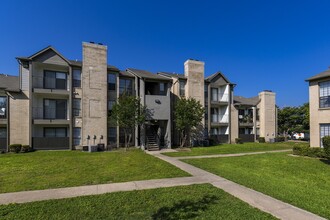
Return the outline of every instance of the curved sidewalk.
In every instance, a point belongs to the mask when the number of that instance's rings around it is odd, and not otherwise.
[[[0,194],[0,204],[21,203],[54,199],[59,199],[70,198],[79,196],[94,195],[106,193],[147,189],[180,186],[198,184],[209,183],[216,187],[221,189],[247,203],[252,206],[270,214],[280,219],[296,220],[325,219],[314,214],[291,205],[246,187],[233,182],[191,165],[180,161],[178,157],[170,157],[160,154],[160,152],[147,152],[150,154],[175,166],[192,175],[192,177],[184,177],[128,182],[73,187],[54,189],[27,191]],[[267,153],[272,153],[270,152],[259,152],[255,153],[251,153],[228,155],[226,156],[240,156]],[[205,158],[205,156],[195,156],[192,158]],[[179,157],[188,159],[193,157]],[[208,157],[212,156],[214,157],[217,155],[208,155]],[[281,151],[272,151],[275,152],[283,152]]]

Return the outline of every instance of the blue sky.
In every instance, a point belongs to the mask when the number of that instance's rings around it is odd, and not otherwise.
[[[236,86],[235,95],[250,97],[265,89],[272,90],[277,93],[277,103],[280,107],[300,105],[308,101],[308,86],[305,79],[327,69],[330,64],[330,18],[329,13],[330,1],[313,0],[287,1],[240,0],[198,1],[194,0],[140,1],[117,0],[113,1],[37,1],[33,0],[25,1],[5,0],[0,2],[0,73],[17,75],[18,67],[15,56],[28,56],[50,44],[69,59],[81,59],[81,41],[100,42],[108,46],[108,62],[123,70],[130,67],[148,70],[152,72],[165,71],[183,73],[183,62],[189,58],[205,61],[205,76],[210,75],[217,71],[222,71]]]

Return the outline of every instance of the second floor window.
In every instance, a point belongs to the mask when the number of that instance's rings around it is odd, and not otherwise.
[[[108,84],[108,90],[115,91],[116,89],[116,75],[112,73],[109,73],[108,76],[107,80]]]
[[[81,99],[77,98],[74,98],[73,101],[73,107],[72,105],[73,112],[73,116],[81,116]]]
[[[179,81],[179,85],[180,89],[179,87],[180,91],[178,92],[180,92],[180,96],[185,96],[185,88],[186,82],[184,81]]]
[[[7,97],[3,96],[0,96],[0,118],[6,118],[6,115],[7,111],[6,113],[7,107]]]
[[[211,91],[211,96],[212,94],[211,98],[211,101],[218,101],[218,89],[216,88],[212,88]]]
[[[133,93],[133,83],[131,79],[120,79],[119,90],[120,95],[124,94],[127,95],[132,95]]]
[[[67,74],[64,72],[46,71],[44,73],[44,88],[47,89],[67,89]]]
[[[81,70],[79,69],[73,69],[73,80],[72,84],[74,84],[71,86],[76,87],[81,87]]]
[[[51,99],[44,99],[44,105],[43,109],[44,113],[44,119],[66,119],[67,117],[67,100],[57,99],[59,100]]]
[[[327,81],[319,83],[319,88],[320,88],[319,92],[320,96],[319,98],[320,102],[320,108],[325,108],[330,107],[330,81]]]

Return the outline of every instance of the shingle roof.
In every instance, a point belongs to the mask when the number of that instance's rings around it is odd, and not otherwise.
[[[16,92],[20,91],[19,86],[19,77],[17,76],[8,75],[4,74],[0,74],[0,89],[3,89],[7,91],[12,91]]]
[[[259,102],[260,101],[259,96],[256,96],[251,98],[247,98],[240,96],[234,96],[234,105],[243,105],[256,106]]]
[[[120,71],[119,74],[119,76],[128,77],[134,77],[134,75],[126,71]]]
[[[183,74],[174,73],[164,72],[159,72],[156,74],[163,75],[169,77],[176,77],[180,79],[187,79],[187,77]]]
[[[170,81],[170,79],[164,76],[162,76],[158,74],[154,74],[150,72],[144,70],[140,70],[132,68],[128,68],[127,71],[141,78],[151,79],[158,80],[163,80]]]
[[[320,79],[330,77],[330,70],[325,70],[327,71],[322,72],[307,79],[305,80],[307,81],[311,81]]]

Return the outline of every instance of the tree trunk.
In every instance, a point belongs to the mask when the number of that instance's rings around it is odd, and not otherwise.
[[[124,129],[124,134],[125,138],[124,136],[125,142],[125,152],[127,149],[127,131],[128,130]]]

